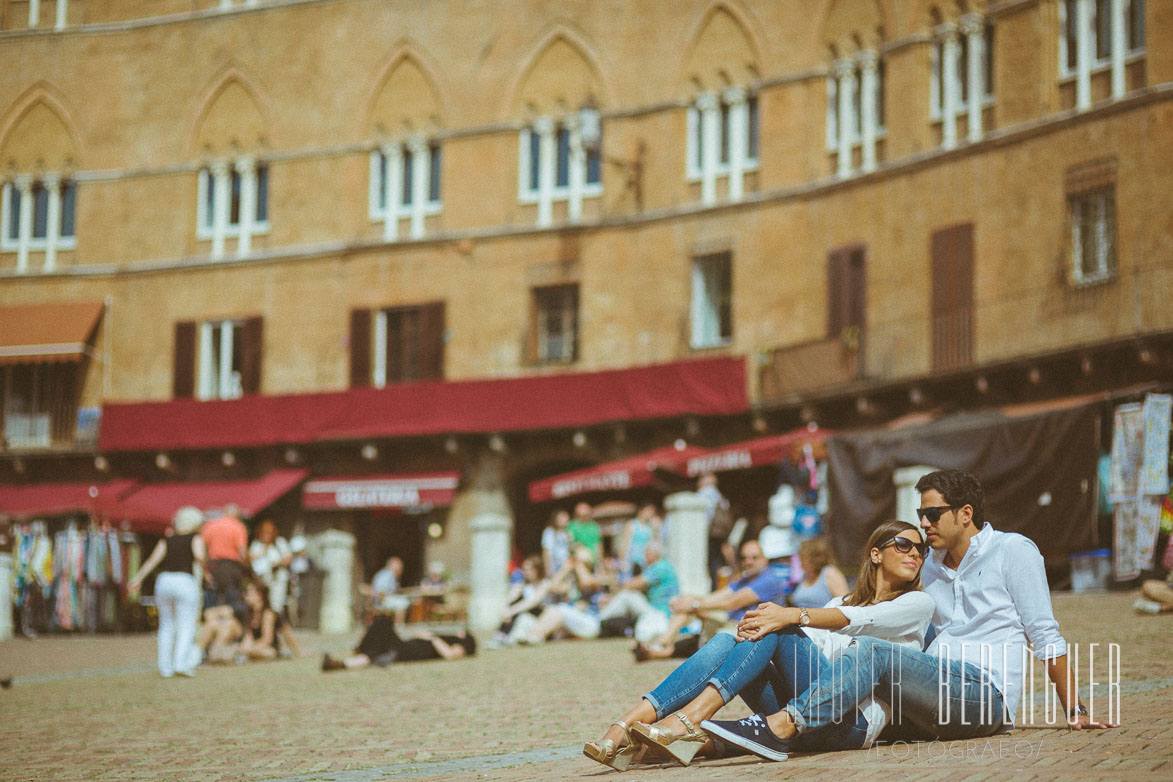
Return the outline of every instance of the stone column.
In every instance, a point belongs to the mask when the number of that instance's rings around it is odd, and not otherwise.
[[[1125,26],[1125,0],[1111,0],[1111,42],[1110,46],[1111,56],[1111,93],[1113,98],[1117,99],[1123,96],[1126,90],[1125,58],[1127,47],[1127,40]]]
[[[230,399],[236,396],[232,381],[233,343],[235,325],[229,321],[224,321],[219,324],[220,334],[220,341],[217,398],[222,399]]]
[[[833,64],[833,73],[836,79],[836,87],[838,99],[837,156],[837,174],[841,177],[849,176],[852,169],[852,144],[855,124],[854,115],[855,63],[849,59],[840,59]]]
[[[567,219],[570,223],[577,223],[581,221],[582,213],[583,190],[585,185],[586,173],[586,155],[583,146],[580,122],[577,113],[566,118],[565,122],[569,136],[568,185]]]
[[[960,50],[957,26],[951,24],[938,26],[936,32],[942,43],[941,49],[942,55],[942,104],[941,111],[942,133],[942,146],[947,149],[955,147],[957,142],[956,119],[960,104],[958,63]]]
[[[720,149],[720,112],[717,97],[711,93],[702,93],[697,99],[696,103],[699,115],[702,158],[701,163],[701,199],[703,204],[710,205],[716,203],[716,180]]]
[[[316,564],[327,572],[322,589],[322,603],[320,613],[319,630],[323,633],[345,633],[351,631],[353,614],[352,599],[352,573],[355,543],[354,535],[346,532],[330,529],[318,535],[317,541],[321,554]]]
[[[707,505],[699,495],[693,492],[679,492],[667,496],[663,502],[666,511],[665,520],[668,526],[667,557],[676,570],[682,593],[695,594],[706,594],[712,589],[708,571],[708,530]]]
[[[16,196],[19,200],[18,249],[16,271],[22,273],[28,271],[30,247],[32,239],[33,214],[35,207],[32,190],[32,180],[30,176],[22,175],[15,177],[13,183]]]
[[[967,80],[969,87],[967,106],[967,140],[971,143],[978,141],[982,135],[982,107],[985,93],[983,59],[985,21],[983,17],[977,14],[966,14],[960,18],[960,31],[966,36],[967,46]]]
[[[401,147],[397,144],[385,144],[380,148],[385,162],[385,175],[383,185],[384,192],[385,214],[383,230],[383,240],[389,242],[398,239],[398,206],[397,202],[402,188],[402,181],[403,157],[401,153]]]
[[[1076,4],[1076,40],[1077,52],[1076,75],[1076,108],[1083,111],[1091,106],[1090,76],[1093,54],[1091,45],[1091,4],[1095,0],[1078,0]]]
[[[471,538],[470,599],[468,611],[468,626],[474,630],[493,630],[500,624],[501,613],[506,604],[508,589],[508,566],[510,555],[510,537],[512,520],[504,514],[484,513],[470,520]]]
[[[200,342],[198,360],[197,392],[199,400],[214,399],[218,393],[218,387],[213,384],[213,379],[219,368],[213,364],[212,358],[214,355],[215,325],[211,323],[201,323],[200,328]]]
[[[538,206],[537,225],[542,228],[553,224],[553,193],[555,186],[557,148],[554,123],[551,118],[542,116],[535,119],[532,132],[537,133],[539,137],[538,174]]]
[[[60,30],[65,28],[67,24],[67,18],[68,0],[57,0],[56,5],[55,29]]]
[[[13,570],[13,557],[11,553],[0,552],[0,604],[0,641],[5,641],[13,638],[13,608],[11,599]]]
[[[412,157],[412,201],[410,213],[410,237],[414,239],[422,238],[425,234],[425,212],[428,200],[430,160],[429,149],[425,139],[418,135],[412,137],[408,142]]]
[[[237,244],[237,257],[247,257],[251,251],[251,238],[254,232],[257,197],[257,179],[256,160],[250,157],[243,157],[236,161],[236,170],[241,180],[241,192],[239,214],[239,232]]]
[[[893,481],[896,492],[896,519],[919,526],[916,511],[920,504],[920,496],[915,487],[918,480],[924,475],[938,468],[918,465],[896,469],[893,474]]]
[[[225,251],[225,242],[229,217],[231,190],[231,172],[227,161],[214,161],[210,166],[212,177],[213,196],[212,243],[211,254],[213,259],[223,259]]]
[[[28,28],[31,29],[35,28],[39,25],[40,5],[40,0],[29,0],[28,11]]]
[[[861,109],[861,170],[865,173],[874,171],[877,165],[876,150],[876,139],[878,124],[878,114],[876,101],[878,85],[878,53],[872,50],[860,50],[855,57],[860,71]]]
[[[61,204],[60,177],[56,174],[46,174],[42,179],[42,185],[47,191],[48,201],[46,235],[46,243],[43,270],[47,272],[55,271],[57,247],[59,238],[61,219]]]
[[[747,136],[748,122],[748,110],[746,90],[740,87],[733,87],[726,90],[723,97],[729,108],[729,156],[728,199],[735,202],[742,200],[744,193],[744,170],[747,157],[748,140]]]

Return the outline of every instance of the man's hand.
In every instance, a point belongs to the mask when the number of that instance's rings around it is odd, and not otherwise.
[[[671,599],[670,606],[673,612],[682,613],[690,613],[694,610],[692,605],[699,600],[694,595],[681,595]]]
[[[737,632],[738,640],[755,641],[770,633],[798,623],[800,616],[800,609],[780,606],[776,603],[760,603],[757,608],[749,610],[738,625]]]
[[[1119,723],[1110,723],[1096,718],[1089,714],[1087,715],[1078,715],[1068,720],[1068,727],[1072,730],[1097,729],[1109,729],[1119,727]]]

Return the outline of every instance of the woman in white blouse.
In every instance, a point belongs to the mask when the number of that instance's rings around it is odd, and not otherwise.
[[[774,713],[818,677],[820,669],[836,660],[856,635],[869,635],[920,650],[934,609],[933,601],[921,589],[919,575],[926,549],[919,529],[910,523],[895,520],[882,523],[870,536],[854,592],[832,600],[824,608],[808,609],[765,603],[747,613],[739,625],[737,637],[720,633],[680,666],[610,728],[602,741],[585,744],[585,756],[622,771],[642,746],[649,752],[687,765],[702,748],[714,746],[708,736],[697,727],[739,693],[755,712]],[[791,747],[796,751],[820,751],[864,748],[872,744],[888,720],[888,706],[876,698],[861,703],[853,718],[805,733]]]

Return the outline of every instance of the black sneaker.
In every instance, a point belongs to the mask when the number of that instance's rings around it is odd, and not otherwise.
[[[762,758],[773,761],[787,761],[790,742],[775,735],[768,726],[764,715],[756,714],[750,717],[735,721],[716,721],[706,720],[701,723],[701,729],[723,742],[742,748]]]

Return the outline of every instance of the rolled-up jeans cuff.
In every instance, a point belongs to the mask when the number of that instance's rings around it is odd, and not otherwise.
[[[657,721],[667,716],[664,712],[662,705],[654,695],[653,693],[649,692],[642,697],[649,702],[653,706],[656,715]]]
[[[795,727],[797,734],[801,734],[807,730],[807,724],[805,719],[799,710],[790,703],[783,710],[790,715]]]
[[[721,681],[714,677],[707,680],[707,685],[715,688],[721,696],[724,704],[727,704],[735,698],[738,693],[729,690],[724,682]]]

